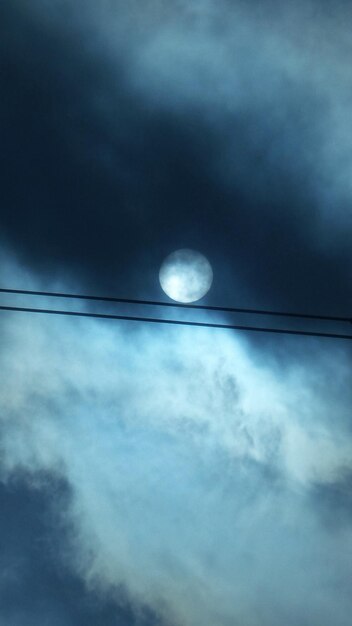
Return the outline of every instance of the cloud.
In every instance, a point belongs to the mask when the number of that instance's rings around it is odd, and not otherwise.
[[[158,287],[155,279],[163,257],[181,246],[199,249],[211,260],[216,278],[211,297],[229,307],[237,299],[251,306],[287,308],[345,314],[352,281],[350,257],[350,195],[341,178],[348,179],[349,131],[346,118],[347,44],[344,36],[345,10],[339,3],[332,18],[326,5],[311,3],[275,11],[275,2],[249,9],[242,3],[188,3],[151,2],[143,4],[107,3],[77,2],[37,2],[26,8],[19,1],[3,9],[4,38],[1,52],[8,71],[4,101],[4,137],[3,192],[6,197],[1,217],[1,237],[37,272],[70,280],[75,273],[86,289],[153,297]],[[339,127],[334,113],[337,109],[344,112]],[[24,39],[27,43],[26,63],[22,63]]]
[[[352,572],[346,549],[352,539],[350,510],[341,510],[339,527],[329,526],[315,500],[317,490],[334,500],[334,491],[348,482],[351,474],[350,389],[348,382],[348,352],[338,345],[303,338],[307,358],[299,364],[287,354],[286,369],[279,371],[269,349],[266,365],[257,358],[240,334],[202,329],[131,327],[126,325],[8,314],[1,321],[1,418],[3,479],[23,472],[35,482],[44,472],[68,483],[72,496],[65,509],[57,512],[68,529],[70,548],[65,551],[71,567],[93,589],[116,598],[121,585],[137,604],[148,605],[168,623],[196,626],[200,623],[211,626],[298,624],[307,619],[310,624],[346,626],[351,607],[344,581]],[[12,265],[13,276],[21,277],[21,270]],[[330,376],[333,361],[335,377]]]
[[[63,481],[57,481],[49,474],[36,476],[36,486],[25,473],[11,478],[6,485],[0,482],[0,504],[2,513],[0,525],[1,547],[0,602],[0,621],[9,626],[44,624],[52,626],[93,626],[99,622],[107,626],[138,626],[150,624],[144,611],[140,610],[139,616],[131,610],[121,594],[117,603],[99,596],[86,588],[83,582],[62,563],[63,538],[66,530],[56,517],[59,503],[64,507],[69,495],[67,487]]]
[[[141,5],[137,2],[84,2],[84,19],[82,19],[82,3],[36,1],[31,9],[37,12],[37,19],[47,28],[67,33],[77,49],[83,50],[113,76],[114,69],[121,68],[135,98],[142,98],[145,108],[199,117],[217,134],[217,144],[209,146],[208,161],[230,186],[246,185],[257,196],[269,191],[272,195],[280,177],[293,176],[306,190],[305,203],[309,211],[316,210],[315,227],[321,229],[322,242],[329,247],[331,227],[340,238],[346,226],[351,229],[351,136],[349,120],[350,50],[349,24],[351,9],[345,2],[336,2],[333,14],[326,2],[313,0],[289,5],[274,1],[254,3],[249,7],[242,2],[182,0],[171,3],[167,0],[150,0]],[[96,96],[96,111],[110,134],[119,125],[118,104],[119,94],[111,89]],[[68,29],[67,14],[71,18]]]
[[[217,129],[221,138],[218,148],[209,157],[214,164],[219,162],[228,184],[252,185],[251,190],[258,194],[268,191],[272,192],[273,174],[286,177],[290,173],[310,190],[311,196],[305,202],[318,204],[317,223],[352,229],[350,205],[351,197],[351,135],[349,122],[350,50],[351,46],[347,26],[351,9],[344,3],[338,3],[334,14],[321,2],[299,2],[291,6],[276,2],[254,4],[249,7],[240,2],[212,2],[178,2],[174,11],[169,11],[166,18],[157,20],[152,27],[149,22],[151,2],[141,17],[147,24],[145,35],[138,41],[131,26],[127,47],[131,83],[137,85],[143,98],[152,101],[154,106],[176,111],[195,110]],[[106,33],[113,33],[116,22],[106,20]],[[114,37],[108,37],[110,52],[114,53]],[[254,168],[259,154],[259,169]],[[246,129],[244,136],[241,127]]]
[[[156,276],[162,259],[176,247],[193,247],[207,254],[214,268],[213,303],[345,314],[351,285],[350,242],[350,186],[349,65],[349,8],[343,3],[309,2],[296,2],[293,8],[274,2],[258,3],[199,1],[94,2],[34,0],[29,5],[17,0],[2,9],[0,48],[7,79],[0,111],[4,115],[1,238],[8,248],[0,257],[1,284],[29,288],[115,293],[135,297],[159,294]],[[351,577],[351,502],[351,420],[350,355],[345,344],[302,338],[252,338],[220,331],[173,329],[2,314],[0,332],[1,468],[5,481],[19,474],[37,486],[43,474],[66,483],[72,499],[57,503],[56,515],[70,536],[64,551],[72,571],[93,591],[117,600],[122,586],[136,605],[149,605],[169,623],[185,626],[273,626],[279,625],[346,626],[352,607],[346,583]]]

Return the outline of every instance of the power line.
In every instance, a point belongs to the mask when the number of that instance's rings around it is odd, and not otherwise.
[[[213,311],[235,313],[240,313],[297,318],[301,318],[324,321],[331,321],[347,323],[352,323],[352,317],[328,316],[326,315],[276,311],[255,309],[215,306],[209,305],[189,304],[148,300],[135,299],[101,296],[92,295],[72,294],[57,292],[51,292],[27,290],[0,288],[0,293],[28,295],[49,297],[107,302],[128,304],[147,305],[188,309]]]
[[[323,333],[319,332],[269,328],[213,323],[155,318],[121,315],[71,311],[21,307],[8,306],[0,305],[0,310],[5,311],[13,311],[31,313],[35,313],[59,315],[116,320],[122,320],[164,324],[179,325],[198,327],[215,328],[235,330],[251,331],[269,333],[296,335],[340,339],[352,340],[352,335],[346,335],[330,333]]]

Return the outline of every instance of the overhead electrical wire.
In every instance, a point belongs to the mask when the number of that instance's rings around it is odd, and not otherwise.
[[[256,309],[193,304],[189,304],[174,302],[168,302],[149,300],[135,299],[104,296],[73,294],[58,292],[52,292],[16,289],[4,288],[0,288],[0,293],[25,295],[71,299],[97,301],[126,304],[147,305],[197,310],[214,311],[230,313],[238,313],[269,316],[276,316],[307,319],[323,321],[331,321],[343,323],[352,323],[352,317],[331,316],[318,314],[312,314],[293,312],[288,312]]]
[[[59,310],[35,308],[20,307],[0,305],[0,310],[5,311],[15,311],[19,312],[57,315],[116,320],[123,320],[140,322],[200,327],[226,329],[280,334],[309,336],[315,337],[341,339],[348,340],[352,340],[352,334],[348,335],[332,333],[324,333],[313,331],[307,331],[284,329],[258,327],[238,325],[178,320],[122,315],[85,312]]]

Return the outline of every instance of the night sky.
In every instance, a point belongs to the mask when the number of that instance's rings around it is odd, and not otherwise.
[[[352,349],[351,341],[7,312],[0,312],[0,625],[11,626],[349,626],[352,612]],[[212,265],[215,281],[201,304],[290,311],[349,317],[352,313],[352,7],[349,2],[260,0],[4,0],[0,6],[0,287],[108,295],[133,299],[166,300],[157,276],[165,256],[187,247],[203,253]],[[72,302],[1,294],[1,304],[159,316],[232,324],[255,324],[351,334],[350,324],[274,320],[267,317]]]

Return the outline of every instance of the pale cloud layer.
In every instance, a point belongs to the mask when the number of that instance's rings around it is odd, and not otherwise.
[[[300,338],[304,365],[288,358],[285,370],[280,371],[271,357],[259,363],[242,336],[231,332],[180,328],[172,329],[6,313],[1,320],[1,396],[2,472],[4,481],[21,470],[36,484],[46,472],[66,479],[73,493],[65,512],[56,511],[70,531],[69,563],[91,587],[113,595],[121,584],[135,602],[149,605],[169,622],[184,626],[245,624],[263,626],[283,623],[346,626],[351,607],[344,581],[351,576],[352,523],[347,514],[334,529],[325,525],[312,496],[315,488],[343,487],[351,473],[350,399],[348,355],[340,344]],[[33,275],[25,277],[17,266],[7,263],[6,276],[28,286],[40,286]]]

